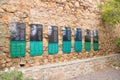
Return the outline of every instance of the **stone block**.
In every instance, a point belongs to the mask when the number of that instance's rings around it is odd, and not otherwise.
[[[80,7],[79,2],[77,0],[75,3],[75,7]]]
[[[20,9],[18,8],[20,7],[18,7],[14,5],[6,4],[2,6],[1,5],[2,9],[3,9],[7,12],[15,12]]]
[[[7,63],[6,62],[6,67],[11,67],[13,63],[11,62]]]

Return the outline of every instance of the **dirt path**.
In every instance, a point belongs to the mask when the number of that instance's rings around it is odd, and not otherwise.
[[[106,69],[99,71],[93,73],[80,76],[70,80],[120,80],[120,70],[115,69],[111,68],[107,68],[109,69]]]

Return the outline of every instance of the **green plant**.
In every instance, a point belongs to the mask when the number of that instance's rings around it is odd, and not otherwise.
[[[112,26],[113,26],[118,23],[120,22],[120,0],[107,0],[107,2],[106,0],[104,4],[100,4],[100,6],[99,6],[102,10],[102,18],[103,22],[110,24]]]
[[[116,38],[115,41],[119,49],[120,49],[120,38]]]
[[[13,71],[5,72],[1,72],[0,75],[0,80],[32,80],[34,79],[24,78],[23,77],[23,73],[17,70],[11,70]]]

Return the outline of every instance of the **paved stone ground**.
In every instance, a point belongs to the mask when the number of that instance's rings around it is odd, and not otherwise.
[[[107,68],[109,69],[100,70],[102,71],[97,71],[93,73],[80,76],[70,80],[120,80],[120,70],[119,70],[112,68]]]

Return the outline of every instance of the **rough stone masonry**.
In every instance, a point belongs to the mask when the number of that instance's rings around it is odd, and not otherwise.
[[[98,6],[102,1],[98,0],[9,0],[5,2],[4,2],[1,0],[0,1],[0,49],[0,69],[3,69],[13,67],[20,67],[19,63],[20,64],[23,63],[26,65],[23,67],[39,66],[39,65],[55,63],[72,61],[73,60],[88,58],[94,57],[107,55],[112,54],[116,51],[116,45],[114,42],[115,37],[118,36],[119,30],[120,32],[119,28],[115,28],[113,29],[108,26],[107,27],[103,26],[103,24],[101,20],[101,11]],[[27,49],[25,57],[15,58],[10,58],[10,22],[22,22],[26,24],[26,34],[27,44],[26,49]],[[29,55],[30,49],[29,50],[30,42],[30,29],[29,24],[31,24],[32,23],[38,23],[43,25],[44,27],[43,36],[44,54],[41,56],[30,57],[30,53]],[[58,26],[59,30],[59,53],[55,55],[48,55],[47,50],[48,43],[47,26],[49,25],[54,25]],[[99,51],[95,51],[92,49],[91,51],[87,52],[84,50],[84,31],[85,29],[96,30],[98,30],[99,34]],[[72,52],[69,54],[63,54],[62,51],[62,41],[61,30],[63,26],[67,26],[72,28]],[[83,36],[82,34],[83,40],[83,48],[82,52],[78,53],[75,53],[73,47],[74,49],[74,28],[78,28],[77,27],[81,28],[83,31]],[[92,45],[93,43],[93,37],[92,39]],[[114,36],[113,34],[114,32]]]

